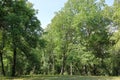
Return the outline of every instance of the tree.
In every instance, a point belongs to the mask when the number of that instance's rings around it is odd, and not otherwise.
[[[82,67],[81,68],[82,72],[83,71],[83,74],[88,74],[87,72],[88,69],[90,73],[94,75],[99,75],[99,73],[97,72],[101,72],[100,74],[109,74],[109,70],[106,65],[105,60],[105,59],[109,58],[109,54],[107,51],[109,47],[109,37],[107,27],[111,22],[111,19],[108,18],[103,15],[104,11],[103,9],[107,6],[104,1],[97,2],[94,0],[84,1],[86,0],[69,0],[65,5],[65,7],[60,10],[52,20],[52,22],[50,26],[54,31],[51,32],[54,34],[56,34],[55,38],[57,37],[57,44],[58,51],[56,52],[60,53],[61,65],[61,74],[68,73],[73,73],[73,66],[76,70],[76,67],[77,64],[71,61],[72,60],[74,60],[74,57],[80,61]],[[69,62],[71,66],[70,66],[67,64],[65,64]],[[70,70],[67,70],[68,67],[70,67]],[[96,61],[98,62],[92,62],[92,60]],[[87,61],[87,59],[89,55],[89,59]],[[78,67],[77,68],[77,69],[81,70]],[[98,71],[98,69],[102,70],[100,71]],[[79,58],[76,57],[80,56]],[[104,70],[102,73],[103,68]],[[83,56],[84,57],[80,57],[81,56]],[[70,47],[73,46],[75,47]],[[84,62],[86,63],[81,63]],[[78,53],[79,55],[77,55]],[[82,70],[84,69],[84,71]],[[77,56],[74,56],[75,55]],[[99,63],[101,64],[98,64]],[[70,71],[72,72],[69,72]]]
[[[0,17],[0,23],[1,21],[0,26],[0,60],[2,68],[2,72],[5,77],[5,72],[3,58],[4,50],[6,38],[6,24],[4,20],[4,16],[6,15],[5,9],[7,8],[3,7],[4,5],[3,1],[0,1],[0,12],[1,10]]]
[[[3,59],[3,51],[4,53],[3,49],[4,51],[5,41],[5,32],[3,30],[0,35],[2,37],[0,39],[2,39],[0,43],[0,60],[2,68],[2,72],[5,77],[5,72]]]
[[[119,42],[120,42],[119,38],[120,34],[119,36],[120,32],[120,28],[119,30],[120,24],[120,19],[119,15],[120,17],[119,11],[120,13],[120,5],[119,7],[120,0],[114,0],[113,9],[113,14],[112,18],[113,22],[113,26],[115,29],[114,28],[114,33],[112,35],[110,39],[112,44],[111,48],[112,62],[112,75],[115,75],[113,76],[117,75],[117,77],[120,73],[119,68],[120,62],[119,57],[120,59],[119,49],[120,51],[119,47],[120,49]]]
[[[6,26],[6,31],[8,35],[7,35],[9,38],[9,42],[10,48],[11,48],[13,52],[13,56],[12,71],[12,76],[15,76],[16,74],[16,65],[17,55],[21,55],[18,52],[19,50],[21,54],[23,52],[24,53],[28,59],[33,57],[28,57],[32,54],[31,52],[32,48],[35,48],[36,47],[39,40],[39,37],[41,34],[42,29],[41,29],[39,20],[38,20],[36,16],[35,17],[36,11],[32,8],[32,4],[28,2],[25,0],[18,0],[20,1],[14,0],[16,1],[3,1],[3,9],[4,7],[6,11],[7,11],[5,16],[3,16],[4,18],[5,24],[6,22],[5,28]]]

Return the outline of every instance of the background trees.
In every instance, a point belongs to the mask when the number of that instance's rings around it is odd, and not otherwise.
[[[112,75],[119,75],[120,72],[119,69],[118,65],[120,65],[120,60],[117,58],[120,58],[119,47],[118,43],[119,45],[119,35],[120,31],[119,33],[120,20],[119,22],[120,16],[119,18],[120,13],[119,15],[120,9],[120,5],[119,7],[120,0],[116,0],[114,1],[113,10],[114,12],[112,17],[113,21],[113,25],[118,29],[115,29],[115,34],[114,32],[111,38],[111,41],[115,44],[113,44],[111,53],[112,57],[113,64],[112,65]]]
[[[68,1],[65,5],[60,11],[56,13],[56,15],[52,20],[51,24],[49,26],[49,31],[47,28],[46,30],[48,33],[49,34],[44,34],[47,35],[52,36],[53,34],[57,36],[52,37],[52,40],[56,46],[54,46],[54,50],[56,51],[56,47],[58,49],[56,54],[60,54],[54,57],[60,56],[58,57],[59,61],[55,61],[61,64],[59,66],[56,70],[59,69],[58,75],[59,74],[70,74],[93,75],[113,75],[112,69],[114,64],[111,63],[115,63],[112,57],[112,56],[115,52],[113,51],[114,53],[111,53],[111,48],[114,44],[114,41],[112,40],[111,39],[115,31],[111,30],[112,28],[116,29],[115,24],[119,25],[118,24],[118,20],[117,22],[114,20],[115,18],[119,20],[119,17],[115,17],[115,15],[117,16],[120,14],[117,14],[115,8],[113,6],[109,6],[102,0],[98,2],[97,2],[94,0],[88,0],[90,1],[82,0],[68,0]],[[117,5],[119,3],[115,1],[116,4],[114,5]],[[118,9],[118,5],[117,7],[116,9]],[[49,33],[50,31],[51,33],[50,35]],[[116,61],[118,62],[117,58]],[[110,17],[113,16],[113,18]],[[46,38],[45,38],[46,40],[48,39]],[[117,63],[116,63],[117,65],[119,64]],[[119,72],[118,70],[117,74]]]

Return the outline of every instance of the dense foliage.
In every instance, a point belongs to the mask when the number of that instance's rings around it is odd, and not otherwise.
[[[56,13],[55,17],[51,21],[51,22],[43,32],[42,28],[40,26],[40,22],[35,15],[36,15],[37,11],[33,9],[32,4],[25,0],[0,0],[0,75],[15,76],[24,75],[39,74],[54,75],[58,74],[65,75],[107,75],[111,76],[112,75],[116,76],[120,75],[120,47],[119,42],[120,44],[120,28],[119,30],[120,24],[120,0],[114,0],[114,4],[111,6],[106,5],[104,0],[98,0],[100,1],[92,0],[69,0],[65,5],[60,11]]]
[[[44,67],[46,64],[46,74],[62,74],[77,75],[120,75],[120,71],[119,67],[120,63],[119,57],[120,59],[119,50],[119,30],[120,22],[119,13],[120,5],[119,7],[120,1],[120,0],[115,0],[113,5],[111,7],[104,3],[106,2],[103,0],[98,1],[94,0],[68,0],[68,1],[65,5],[60,11],[56,13],[55,17],[53,18],[51,22],[45,30],[46,33],[41,37],[47,41],[47,45],[44,49],[44,53],[42,53],[46,59],[44,62]]]
[[[0,2],[0,23],[1,21],[0,28],[0,49],[1,67],[2,65],[1,70],[4,76],[5,75],[10,75],[12,76],[24,74],[29,74],[33,69],[34,68],[38,68],[39,64],[36,64],[39,62],[34,52],[32,51],[37,47],[40,40],[41,30],[42,32],[41,26],[40,28],[40,23],[36,16],[35,17],[36,11],[32,8],[32,4],[30,3],[25,0],[3,0],[1,1]]]

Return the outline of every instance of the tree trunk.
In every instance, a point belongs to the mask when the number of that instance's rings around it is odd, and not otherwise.
[[[97,68],[96,70],[96,65],[94,63],[93,70],[93,75],[94,75],[98,74],[96,72]]]
[[[3,57],[2,52],[0,52],[0,58],[2,69],[2,73],[5,77],[5,72],[4,68]]]
[[[77,73],[81,74],[81,71],[79,67],[81,66],[77,63],[75,65],[76,70],[77,70],[75,73],[77,72]],[[77,71],[78,71],[78,72]]]
[[[5,72],[3,60],[3,51],[5,44],[5,33],[3,29],[2,36],[2,46],[1,44],[2,47],[0,51],[0,56],[1,60],[0,58],[2,69],[2,73],[5,77]]]
[[[112,73],[113,75],[111,76],[118,76],[119,74],[119,72],[117,71],[119,71],[117,67],[113,67]]]
[[[54,76],[55,72],[55,56],[53,54],[53,60],[52,69],[52,73]]]
[[[70,75],[73,75],[73,65],[74,64],[70,63]]]
[[[88,75],[87,65],[84,65],[85,76],[86,75]]]
[[[62,64],[61,73],[59,74],[63,75],[65,71],[65,53],[63,53],[62,62]]]
[[[12,71],[12,75],[14,78],[16,71],[16,47],[14,47],[13,52],[13,60]]]

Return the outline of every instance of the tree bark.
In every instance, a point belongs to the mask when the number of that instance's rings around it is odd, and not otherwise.
[[[64,74],[65,70],[65,60],[66,56],[65,58],[65,53],[63,53],[62,62],[61,74],[62,76]]]
[[[98,74],[96,72],[97,68],[96,70],[96,65],[94,63],[93,70],[93,75],[94,75]]]
[[[4,68],[3,57],[2,52],[0,52],[0,58],[2,69],[2,73],[5,77],[5,72]]]
[[[85,76],[86,75],[88,75],[87,65],[84,65]]]
[[[16,71],[16,47],[14,47],[13,52],[13,59],[12,72],[12,77],[13,77],[17,76],[15,75]]]
[[[2,47],[0,51],[0,56],[1,60],[0,58],[2,69],[2,73],[5,77],[5,72],[3,60],[3,51],[5,44],[5,33],[3,29],[2,36],[2,46],[1,44]]]
[[[70,75],[73,75],[73,63],[71,61],[70,66]]]
[[[52,69],[52,73],[54,76],[55,72],[55,56],[53,54],[53,58]]]

